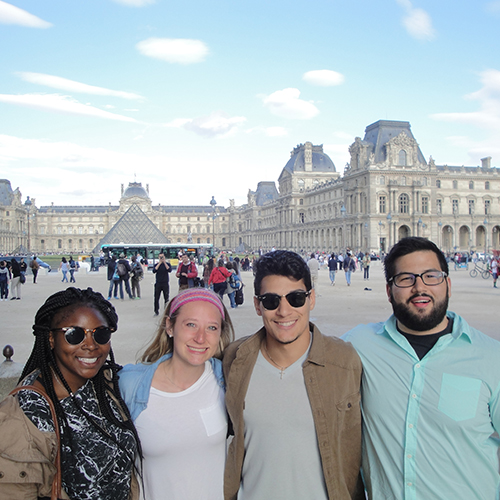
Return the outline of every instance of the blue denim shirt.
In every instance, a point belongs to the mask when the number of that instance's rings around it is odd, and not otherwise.
[[[147,408],[152,381],[155,371],[161,363],[171,357],[173,353],[169,353],[159,358],[155,363],[149,364],[127,364],[119,373],[119,385],[122,396],[130,412],[133,421],[135,421],[142,411]],[[222,363],[219,359],[211,358],[212,368],[218,384],[225,389],[222,367]]]

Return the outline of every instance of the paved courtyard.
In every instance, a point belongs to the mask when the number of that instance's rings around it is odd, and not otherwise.
[[[343,272],[338,272],[335,286],[331,287],[327,270],[320,271],[318,290],[319,296],[311,318],[326,335],[339,336],[359,323],[382,321],[388,317],[392,311],[386,297],[382,266],[379,261],[371,265],[369,281],[364,281],[362,272],[354,273],[351,287],[347,287]],[[31,328],[36,311],[49,295],[67,286],[61,282],[61,272],[52,272],[47,274],[43,271],[39,275],[38,282],[35,286],[30,275],[22,289],[22,301],[0,301],[0,347],[10,344],[15,348],[14,360],[20,363],[25,362],[32,348],[33,340]],[[112,300],[119,316],[119,328],[111,340],[117,361],[122,364],[134,362],[138,355],[154,334],[159,319],[153,315],[153,290],[154,276],[149,272],[141,283],[142,300]],[[495,312],[500,304],[500,289],[493,289],[491,278],[486,281],[480,277],[471,278],[467,269],[451,270],[452,294],[450,309],[464,316],[468,323],[500,341],[500,329],[495,318]],[[248,335],[255,332],[261,325],[261,320],[254,312],[252,299],[253,291],[252,274],[248,272],[242,275],[245,286],[245,303],[236,310],[229,310],[234,323],[237,337]],[[99,273],[87,273],[80,271],[76,276],[78,287],[91,287],[107,296],[109,283],[106,278],[106,269],[102,267]],[[174,278],[171,291],[177,293],[177,285]],[[228,307],[228,298],[224,302]]]

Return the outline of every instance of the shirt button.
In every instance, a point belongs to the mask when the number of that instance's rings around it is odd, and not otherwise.
[[[25,471],[21,471],[19,474],[19,475],[21,478],[25,478],[27,474]]]
[[[409,454],[408,453],[407,458],[411,459],[413,457],[411,456],[413,455]]]
[[[413,424],[409,424],[408,426],[409,428],[413,428]]]
[[[407,484],[408,486],[412,486],[413,485],[412,482],[408,482]]]
[[[412,398],[416,398],[418,396],[416,394],[412,394]]]
[[[417,369],[421,367],[421,366],[418,362],[415,366],[416,369],[417,367]]]

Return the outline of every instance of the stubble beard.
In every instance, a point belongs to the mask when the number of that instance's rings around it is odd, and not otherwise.
[[[441,323],[445,317],[447,312],[449,300],[448,293],[442,301],[436,302],[433,298],[426,294],[415,294],[405,303],[395,301],[391,288],[391,303],[394,315],[399,322],[407,328],[414,331],[423,332],[428,331],[433,329]],[[407,304],[416,297],[425,297],[431,300],[433,305],[432,311],[427,315],[423,310],[421,314],[412,312]]]

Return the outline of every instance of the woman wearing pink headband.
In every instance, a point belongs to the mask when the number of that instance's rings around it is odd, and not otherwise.
[[[224,383],[220,358],[224,349],[234,338],[233,326],[227,312],[218,295],[210,290],[202,288],[189,288],[173,298],[167,306],[153,342],[146,348],[139,364],[125,366],[120,373],[120,388],[142,442],[143,457],[144,497],[149,500],[200,498],[223,499],[223,480],[226,451],[227,419],[224,401]]]

